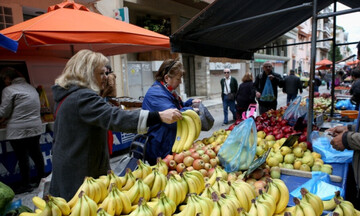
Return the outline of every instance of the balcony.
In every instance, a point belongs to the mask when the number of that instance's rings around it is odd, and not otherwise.
[[[330,42],[326,41],[325,42],[321,42],[317,43],[317,48],[321,49],[325,51],[329,51],[331,47]]]

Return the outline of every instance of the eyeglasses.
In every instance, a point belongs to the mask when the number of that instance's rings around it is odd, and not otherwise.
[[[224,72],[224,74],[229,74],[231,72]]]

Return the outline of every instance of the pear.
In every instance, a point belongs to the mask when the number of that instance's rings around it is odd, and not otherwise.
[[[318,164],[314,164],[312,167],[312,171],[321,171],[321,168],[322,166]]]
[[[299,170],[302,164],[301,160],[295,160],[294,165],[293,163],[294,169],[295,169]]]
[[[309,155],[304,155],[304,157],[302,159],[302,164],[306,164],[310,167],[312,167],[314,163],[314,159],[311,154]]]
[[[256,149],[256,155],[259,156],[263,155],[265,151],[265,149],[261,146],[257,146]]]
[[[266,133],[263,131],[258,131],[257,133],[257,137],[263,139],[266,137]]]
[[[273,135],[267,135],[265,138],[265,140],[270,141],[275,141],[275,136]]]
[[[274,156],[279,162],[280,163],[284,162],[283,161],[283,156],[280,152],[276,152],[274,155]]]
[[[289,164],[293,164],[295,160],[295,156],[292,152],[292,154],[289,154],[285,155],[284,160],[284,162]]]
[[[288,147],[288,146],[284,146],[280,148],[280,153],[284,156],[291,153],[292,152],[291,148]]]
[[[303,149],[301,147],[297,147],[293,149],[293,152],[295,156],[301,158],[299,157],[303,157],[304,153]]]
[[[267,161],[267,164],[271,167],[280,165],[279,164],[279,163],[278,159],[274,157],[270,157]]]
[[[284,166],[282,167],[289,169],[294,169],[294,168],[293,164],[291,164],[286,163],[282,165]]]
[[[306,164],[302,164],[300,167],[300,170],[305,171],[310,171],[310,167]]]
[[[311,153],[315,160],[316,159],[321,159],[321,154],[320,154],[316,152],[313,152]]]
[[[307,143],[305,142],[301,142],[297,145],[300,147],[305,151],[307,150]]]

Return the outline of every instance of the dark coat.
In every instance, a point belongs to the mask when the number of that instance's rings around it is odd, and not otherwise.
[[[275,77],[271,80],[271,81],[275,98],[276,98],[274,102],[270,102],[264,101],[259,100],[259,105],[273,103],[277,103],[278,89],[278,87],[283,88],[284,84],[284,80],[283,79],[279,74],[273,72],[269,73]],[[257,91],[261,93],[262,93],[265,86],[265,83],[267,79],[268,75],[264,72],[261,73],[256,76],[256,77],[254,85]]]
[[[54,126],[54,143],[52,149],[52,178],[50,186],[50,194],[54,196],[59,196],[64,198],[69,201],[74,195],[84,180],[85,175],[97,178],[101,175],[106,175],[108,170],[110,169],[107,145],[107,130],[136,133],[138,125],[140,110],[130,111],[126,111],[110,105],[93,90],[76,86],[65,89],[57,85],[52,87],[55,103],[55,108],[64,97],[66,97],[58,110]]]
[[[360,104],[360,79],[358,79],[354,81],[350,90],[350,93],[352,96],[351,100],[356,102],[356,104]]]
[[[302,84],[300,80],[300,78],[295,75],[290,75],[285,78],[285,83],[283,91],[288,94],[297,94],[299,89],[301,94],[302,92]]]
[[[230,86],[230,92],[236,94],[237,92],[238,84],[237,80],[233,77],[231,75]],[[223,100],[224,94],[224,88],[225,78],[223,78],[220,80],[221,88],[221,96]]]
[[[249,105],[256,102],[255,100],[256,90],[252,81],[246,81],[248,82],[241,83],[239,86],[238,91],[236,96],[236,100],[237,104],[240,108],[244,108],[247,109]]]

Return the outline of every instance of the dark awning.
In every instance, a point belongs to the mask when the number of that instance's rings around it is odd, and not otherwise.
[[[312,16],[312,0],[259,0],[255,1],[247,0],[216,0],[211,4],[200,12],[170,37],[171,47],[172,52],[176,52],[215,57],[224,57],[249,60],[253,58],[253,53],[265,45],[294,28]],[[360,7],[360,1],[348,0],[339,0],[339,2],[352,8]],[[318,0],[318,12],[334,2],[334,0]],[[249,18],[270,13],[274,14],[254,19]]]

